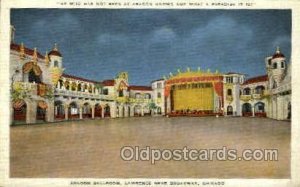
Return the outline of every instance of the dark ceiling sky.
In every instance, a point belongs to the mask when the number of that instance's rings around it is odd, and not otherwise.
[[[16,27],[15,43],[23,42],[26,47],[36,47],[44,55],[46,50],[50,51],[56,42],[62,54],[65,72],[74,75],[96,80],[113,79],[119,71],[128,71],[130,84],[147,85],[153,80],[161,78],[171,72],[176,72],[178,68],[185,69],[189,67],[196,70],[199,66],[203,69],[218,70],[225,73],[231,71],[243,73],[252,76],[265,74],[264,58],[274,53],[278,45],[289,61],[291,46],[291,11],[287,10],[159,10],[109,9],[13,9],[11,13],[11,23]]]

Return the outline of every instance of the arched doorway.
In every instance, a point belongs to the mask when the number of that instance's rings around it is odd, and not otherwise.
[[[140,105],[136,105],[135,107],[134,105],[134,116],[141,116],[141,106]]]
[[[35,62],[32,61],[25,63],[22,69],[23,69],[23,72],[24,80],[32,83],[34,82],[35,83],[42,83],[42,71],[41,69]]]
[[[79,110],[78,106],[76,102],[71,102],[69,106],[69,111],[68,109],[69,115],[68,114],[69,118],[70,119],[75,119],[79,118]]]
[[[255,104],[254,107],[255,116],[262,117],[266,117],[265,108],[265,104],[263,102],[259,102]]]
[[[144,106],[143,110],[144,114],[144,116],[150,116],[151,114],[151,110],[148,106]]]
[[[157,114],[161,115],[162,114],[161,107],[158,107],[157,110]]]
[[[37,122],[42,122],[46,121],[46,110],[48,106],[47,106],[46,102],[42,101],[40,101],[37,103],[37,107],[36,118]]]
[[[55,101],[54,106],[55,104],[55,111],[54,109],[55,115],[55,119],[64,119],[65,117],[65,113],[64,106],[62,102],[63,101]]]
[[[110,107],[107,103],[104,108],[104,117],[111,117],[110,111]]]
[[[122,111],[122,117],[125,117],[125,106],[123,106]]]
[[[85,118],[91,118],[92,116],[91,111],[91,107],[89,103],[84,103],[82,110],[82,117]]]
[[[119,109],[120,111],[119,106],[117,106],[116,109],[115,113],[116,111],[116,117],[119,117]]]
[[[250,103],[244,103],[242,106],[242,115],[245,116],[252,116],[252,107]]]
[[[14,123],[19,122],[23,123],[23,122],[25,123],[26,122],[26,118],[27,106],[25,101],[23,100],[18,100],[20,101],[15,101],[13,104],[13,119]]]
[[[100,117],[101,119],[102,115],[102,108],[100,104],[96,104],[95,107],[95,117]]]
[[[228,107],[227,105],[227,115],[233,115],[233,108],[230,104]]]
[[[290,103],[289,101],[287,110],[288,112],[287,119],[290,120],[291,118],[292,113],[291,102]]]

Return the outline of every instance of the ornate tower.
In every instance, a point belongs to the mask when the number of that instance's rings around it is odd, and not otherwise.
[[[270,82],[270,87],[271,89],[275,88],[280,84],[283,79],[285,75],[286,69],[286,61],[285,57],[281,52],[279,47],[278,46],[275,53],[272,57],[266,58],[268,59],[266,63],[267,63],[267,70]]]
[[[56,85],[63,72],[62,60],[62,56],[58,49],[57,44],[55,44],[54,48],[48,53],[50,54],[46,54],[45,59],[47,65],[51,67],[50,68],[51,78],[53,85]]]

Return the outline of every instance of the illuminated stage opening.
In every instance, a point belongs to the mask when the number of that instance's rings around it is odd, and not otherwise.
[[[223,101],[223,79],[222,75],[218,73],[202,72],[196,71],[198,72],[189,72],[179,73],[178,75],[170,77],[166,82],[165,92],[166,100],[166,107],[168,116],[202,116],[217,115],[221,115],[222,111]]]

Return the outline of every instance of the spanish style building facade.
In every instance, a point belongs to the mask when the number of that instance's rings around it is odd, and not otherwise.
[[[266,75],[245,79],[245,75],[233,72],[227,73],[214,72],[200,70],[194,71],[188,69],[182,72],[178,70],[177,74],[153,81],[150,86],[129,85],[127,72],[120,72],[114,79],[97,81],[84,78],[64,73],[63,56],[56,44],[49,53],[42,54],[36,48],[30,49],[23,44],[15,44],[12,40],[10,48],[11,98],[11,115],[12,123],[27,123],[25,124],[81,119],[109,118],[118,118],[138,116],[153,116],[157,115],[174,116],[204,116],[213,115],[267,117],[280,120],[291,119],[291,63],[286,63],[286,59],[278,47],[274,55],[265,59]]]

